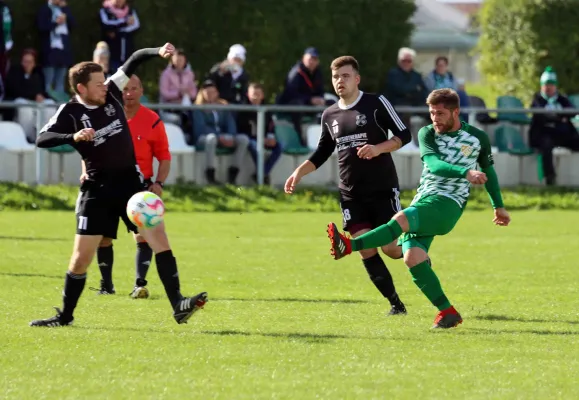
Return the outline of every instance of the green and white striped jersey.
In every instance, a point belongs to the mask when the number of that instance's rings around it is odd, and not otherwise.
[[[476,169],[477,163],[482,169],[493,165],[493,161],[490,142],[485,132],[463,122],[459,131],[438,134],[432,125],[423,127],[418,134],[421,157],[431,154],[438,154],[441,160],[447,163],[470,169]],[[459,178],[446,178],[433,174],[424,162],[423,168],[417,193],[411,204],[416,203],[419,199],[429,195],[439,195],[449,197],[458,203],[461,208],[465,205],[470,193],[470,183],[465,177]]]

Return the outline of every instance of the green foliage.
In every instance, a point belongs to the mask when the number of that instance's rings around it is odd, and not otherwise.
[[[141,23],[141,29],[136,35],[137,47],[159,46],[168,41],[186,50],[197,79],[201,79],[213,64],[224,59],[230,45],[241,42],[248,50],[247,69],[251,78],[263,83],[270,97],[281,89],[288,70],[300,57],[306,47],[315,46],[319,49],[326,82],[329,88],[329,74],[326,70],[333,58],[345,54],[355,55],[360,62],[363,76],[362,89],[374,91],[381,90],[387,70],[394,65],[398,48],[408,43],[412,28],[408,20],[415,10],[414,2],[407,0],[299,0],[289,1],[251,0],[253,8],[248,6],[249,1],[213,0],[174,0],[168,1],[140,0],[135,4]],[[96,42],[100,40],[100,32],[98,10],[103,0],[69,1],[79,27],[73,34],[75,61],[90,60]],[[16,55],[22,48],[39,44],[34,20],[37,8],[46,0],[8,0],[14,14]],[[148,97],[156,100],[159,75],[166,64],[157,60],[138,72],[144,78]]]
[[[573,27],[579,17],[579,11],[576,0],[487,0],[483,4],[480,16],[481,30],[479,49],[481,53],[480,68],[494,92],[518,96],[525,104],[529,104],[533,93],[538,90],[540,76],[546,66],[550,65],[554,67],[562,90],[570,94],[579,92],[579,59],[578,55],[579,41],[579,34]]]
[[[177,212],[339,212],[338,195],[336,191],[317,187],[300,187],[296,194],[290,196],[277,189],[266,187],[237,187],[233,186],[213,187],[202,187],[191,185],[168,185],[163,196],[168,211]],[[78,188],[73,186],[51,185],[33,187],[24,184],[0,183],[0,210],[74,210]],[[544,210],[556,209],[569,210],[579,210],[579,194],[576,190],[566,189],[519,188],[511,190],[502,190],[506,207],[510,210],[525,210],[529,209]],[[481,187],[472,190],[467,210],[490,210],[490,204],[487,194]],[[415,194],[413,190],[402,191],[401,198],[403,206],[409,204]]]

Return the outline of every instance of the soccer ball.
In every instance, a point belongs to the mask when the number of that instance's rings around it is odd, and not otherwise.
[[[152,228],[163,222],[165,210],[164,204],[160,197],[151,192],[143,191],[133,195],[128,202],[126,209],[127,215],[130,221],[139,228]]]

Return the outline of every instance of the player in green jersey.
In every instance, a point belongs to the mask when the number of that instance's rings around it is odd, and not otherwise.
[[[333,223],[328,224],[328,233],[331,243],[331,254],[337,260],[355,251],[380,247],[398,238],[403,250],[404,260],[409,269],[415,283],[434,306],[440,311],[435,319],[433,328],[453,328],[463,321],[444,293],[438,278],[430,264],[428,252],[434,237],[449,233],[457,223],[467,203],[471,184],[484,184],[490,198],[494,211],[494,224],[506,227],[510,222],[510,216],[504,207],[497,176],[494,169],[490,143],[486,133],[459,120],[460,106],[459,98],[456,92],[450,89],[439,89],[432,92],[427,98],[432,124],[419,130],[419,146],[424,167],[417,192],[409,207],[398,213],[387,223],[354,239],[350,238],[339,232],[337,226]],[[475,170],[479,164],[481,171]]]

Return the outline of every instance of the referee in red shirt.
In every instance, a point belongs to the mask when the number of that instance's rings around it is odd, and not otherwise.
[[[134,74],[123,91],[124,109],[132,137],[136,156],[139,167],[145,179],[145,188],[161,197],[163,190],[163,185],[170,171],[171,156],[164,124],[156,112],[140,104],[140,99],[143,94],[143,89],[140,79]],[[134,234],[137,243],[136,262],[136,284],[131,294],[132,298],[149,298],[149,292],[147,288],[146,276],[154,253],[140,234]],[[116,294],[112,280],[112,270],[114,258],[112,238],[103,238],[97,253],[97,261],[102,276],[100,289],[96,289],[99,294]],[[157,173],[154,181],[153,158],[156,158],[159,163]],[[84,180],[85,172],[83,162],[83,173],[80,180]]]

